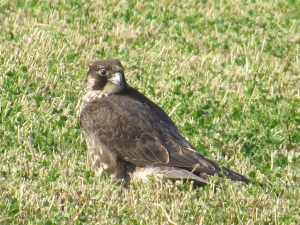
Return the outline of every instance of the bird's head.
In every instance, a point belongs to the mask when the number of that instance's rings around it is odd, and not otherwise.
[[[124,75],[124,70],[119,60],[115,59],[116,60],[106,60],[93,62],[90,66],[87,75],[84,85],[84,92],[91,91],[100,91],[105,94],[109,95],[110,94],[117,94],[123,91],[127,86],[126,81]]]

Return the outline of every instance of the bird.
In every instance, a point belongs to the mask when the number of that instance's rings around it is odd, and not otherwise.
[[[80,100],[78,112],[81,127],[86,141],[89,160],[95,170],[95,175],[102,176],[106,173],[128,186],[131,181],[140,181],[147,182],[152,175],[159,177],[166,177],[172,181],[190,181],[197,186],[201,187],[210,183],[209,177],[216,175],[234,180],[241,181],[247,184],[251,182],[248,178],[223,166],[205,156],[183,137],[174,123],[168,115],[157,105],[137,90],[131,87],[126,81],[122,64],[118,59],[111,60],[107,59],[100,61],[95,61],[89,67],[83,87],[83,94]]]

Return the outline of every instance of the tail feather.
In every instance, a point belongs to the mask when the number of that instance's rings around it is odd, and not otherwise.
[[[184,149],[181,155],[179,156],[181,156],[180,160],[182,161],[184,160],[185,165],[189,165],[193,164],[195,166],[191,167],[184,167],[186,166],[181,167],[182,169],[190,171],[192,173],[197,176],[204,177],[206,176],[204,174],[210,175],[212,176],[216,174],[221,177],[225,177],[229,179],[235,180],[243,182],[247,184],[251,183],[251,182],[248,178],[225,167],[221,167],[218,163],[206,157],[199,152],[193,150],[185,149]],[[178,164],[177,161],[176,164]]]
[[[251,181],[244,176],[233,171],[225,167],[222,167],[222,171],[224,176],[230,179],[239,181],[243,182],[247,184],[251,183]]]
[[[195,185],[199,186],[204,186],[210,183],[209,182],[205,177],[202,177],[194,174],[187,170],[179,168],[173,167],[161,166],[163,167],[138,167],[133,171],[132,176],[133,180],[137,180],[148,181],[149,179],[149,175],[162,176],[164,176],[168,178],[173,181],[181,180],[186,181],[193,181]]]

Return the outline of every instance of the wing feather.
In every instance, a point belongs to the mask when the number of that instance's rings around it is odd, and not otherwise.
[[[131,105],[130,109],[123,103],[131,100],[122,98],[111,96],[101,99],[95,100],[87,104],[83,109],[81,115],[81,124],[84,132],[96,134],[100,141],[113,151],[125,158],[132,159],[135,161],[139,161],[143,164],[156,163],[167,163],[169,160],[169,154],[167,149],[159,140],[157,141],[155,137],[159,135],[155,130],[151,123],[152,119],[141,119],[144,115],[139,112],[145,110],[143,106],[132,101],[129,105]],[[130,113],[131,110],[134,113]]]
[[[219,173],[221,169],[218,164],[206,158],[200,153],[195,151],[193,146],[183,138],[172,121],[161,108],[140,94],[134,93],[138,95],[112,95],[91,101],[83,109],[81,115],[81,124],[84,132],[95,133],[101,142],[118,155],[125,160],[130,162],[138,166],[149,166],[149,164],[155,164],[159,166],[168,166],[193,169],[197,165],[195,172],[199,174],[203,172],[210,174]]]

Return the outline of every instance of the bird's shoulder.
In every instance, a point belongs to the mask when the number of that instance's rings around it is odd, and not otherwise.
[[[143,94],[129,86],[126,91],[120,94],[116,95],[111,95],[104,97],[95,99],[91,101],[86,103],[82,110],[80,118],[82,119],[85,117],[93,117],[98,119],[110,120],[114,120],[117,115],[119,121],[120,120],[126,118],[130,120],[134,123],[145,122],[149,121],[153,123],[163,123],[168,126],[172,127],[177,130],[176,126],[170,118],[159,106],[143,95]]]

